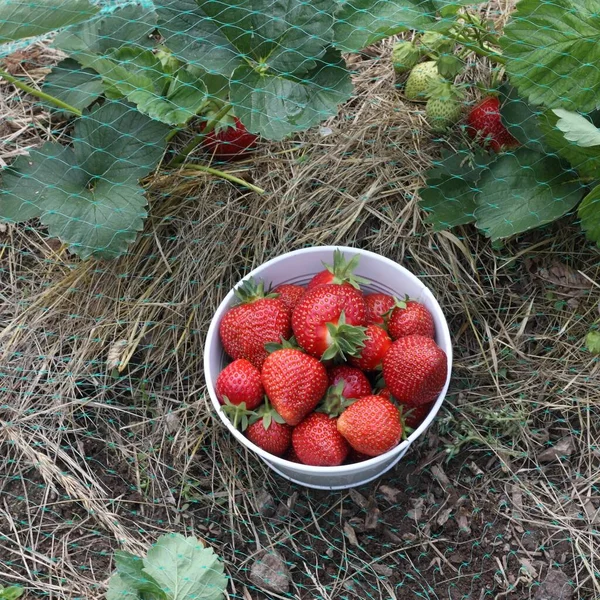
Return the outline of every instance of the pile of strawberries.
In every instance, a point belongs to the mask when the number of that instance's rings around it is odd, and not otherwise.
[[[266,294],[264,284],[248,280],[235,291],[240,303],[227,312],[220,323],[219,332],[224,349],[233,360],[220,373],[216,383],[216,392],[225,412],[253,443],[270,453],[292,461],[315,466],[332,466],[365,460],[384,453],[396,446],[406,434],[421,423],[444,386],[447,375],[447,356],[434,340],[435,330],[432,316],[422,304],[409,300],[401,301],[383,293],[363,294],[359,286],[369,282],[353,274],[360,257],[356,254],[348,263],[340,251],[335,251],[333,263],[311,280],[306,287],[286,284]]]

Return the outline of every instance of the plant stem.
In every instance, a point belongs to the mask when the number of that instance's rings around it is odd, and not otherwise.
[[[34,88],[19,80],[0,68],[0,76],[16,87],[32,95],[48,102],[62,109],[72,113],[79,117],[82,117],[82,112],[78,109],[52,96]]]
[[[485,57],[490,59],[498,63],[502,64],[506,64],[506,59],[499,53],[495,51],[486,49],[482,46],[475,45],[468,40],[463,37],[458,35],[454,35],[447,33],[446,35],[459,43],[466,48],[470,50],[479,56]]]
[[[218,177],[232,182],[247,188],[261,195],[265,193],[265,190],[226,172],[202,165],[194,164],[187,164],[182,168],[189,169],[198,171],[217,176]]]
[[[232,105],[230,104],[224,106],[206,126],[201,133],[197,135],[183,148],[181,152],[172,159],[166,166],[169,168],[175,167],[181,164],[194,149],[201,143],[205,136],[212,132],[220,120],[232,109]]]

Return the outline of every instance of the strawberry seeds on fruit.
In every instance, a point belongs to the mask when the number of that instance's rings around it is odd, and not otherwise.
[[[221,118],[212,131],[209,132],[202,141],[202,147],[216,159],[222,161],[229,161],[238,160],[247,157],[255,148],[258,137],[248,131],[241,121],[230,113]],[[206,115],[208,119],[200,125],[201,132],[206,127],[206,123],[210,122],[215,115],[211,113]]]
[[[260,371],[251,363],[245,359],[237,359],[225,367],[218,376],[215,387],[218,400],[222,404],[231,403],[229,404],[238,405],[244,403],[247,410],[253,410],[259,406],[263,401],[264,391],[262,383]]]
[[[292,442],[295,453],[303,464],[318,466],[337,466],[342,464],[348,455],[349,449],[348,443],[338,431],[336,419],[322,413],[312,413],[292,430]]]
[[[470,111],[467,118],[467,133],[484,147],[488,146],[495,152],[499,152],[504,149],[513,149],[520,146],[520,142],[512,136],[502,122],[500,110],[500,102],[497,96],[489,96],[485,98]]]

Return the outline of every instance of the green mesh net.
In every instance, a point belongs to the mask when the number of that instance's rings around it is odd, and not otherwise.
[[[446,0],[172,0],[136,2],[72,0],[0,1],[0,597],[144,599],[514,599],[559,600],[600,598],[600,532],[598,363],[600,200],[600,4],[597,0],[527,0],[483,3]],[[341,491],[309,489],[280,477],[230,435],[214,411],[204,379],[203,351],[209,325],[222,299],[250,270],[285,252],[322,245],[361,247],[391,259],[416,275],[434,293],[449,323],[454,353],[453,377],[445,400],[433,423],[395,467],[367,485]]]

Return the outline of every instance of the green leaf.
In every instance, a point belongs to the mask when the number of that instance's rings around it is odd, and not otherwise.
[[[588,351],[592,354],[596,355],[600,355],[600,332],[596,331],[590,331],[586,336],[585,344]]]
[[[156,41],[149,36],[156,27],[157,16],[153,9],[137,4],[131,4],[116,8],[109,13],[103,13],[88,21],[59,33],[53,45],[77,59],[78,52],[104,54],[111,50],[125,45],[146,48],[154,46]]]
[[[501,104],[500,109],[502,122],[511,134],[523,145],[538,152],[544,153],[549,150],[547,144],[544,143],[544,136],[539,126],[538,117],[542,113],[539,108],[534,107],[529,104],[519,96],[517,91],[514,87],[505,83],[499,88]]]
[[[217,73],[230,77],[236,68],[249,64],[262,70],[271,70],[288,75],[302,75],[315,67],[315,61],[323,56],[333,34],[335,0],[283,0],[276,2],[269,0],[232,0],[226,3],[216,0],[166,0],[158,10],[160,30],[166,44],[178,57],[210,72]]]
[[[356,52],[378,41],[390,36],[409,29],[428,29],[430,25],[434,23],[435,9],[432,3],[428,0],[347,0],[341,4],[336,16],[336,21],[334,31],[334,45],[343,52]]]
[[[87,0],[45,0],[41,2],[32,2],[28,0],[6,0],[0,3],[0,43],[10,42],[30,37],[37,36],[71,25],[87,20],[96,14],[99,9]]]
[[[587,177],[596,177],[600,171],[600,146],[582,147],[575,142],[567,140],[562,132],[558,129],[557,125],[559,118],[553,111],[547,111],[539,117],[539,126],[544,135],[544,139],[547,145],[552,148],[562,157],[567,160],[574,169],[578,171],[580,175]],[[589,115],[594,126],[600,126],[600,111],[595,111]]]
[[[483,174],[479,183],[479,192],[475,214],[477,227],[483,230],[493,240],[509,237],[553,221],[575,207],[581,198],[581,185],[574,179],[575,175],[572,171],[565,169],[564,163],[554,157],[543,155],[523,148],[512,153],[499,156]]]
[[[137,590],[129,586],[129,585],[118,573],[114,573],[111,577],[106,595],[106,600],[140,600]]]
[[[581,221],[581,226],[589,239],[600,245],[600,184],[592,189],[590,193],[585,196],[578,209],[578,215]]]
[[[185,537],[180,534],[173,533],[161,536],[153,547],[148,551],[147,556],[144,560],[144,572],[153,578],[160,586],[170,600],[217,600],[223,598],[223,593],[227,584],[223,564],[210,548],[205,548],[200,541],[192,537]]]
[[[589,113],[599,105],[600,91],[600,17],[597,0],[520,0],[515,13],[507,26],[500,42],[507,60],[506,67],[512,82],[531,103]]]
[[[453,54],[443,54],[439,59],[437,63],[438,71],[441,76],[447,79],[452,80],[464,70],[465,66],[465,62],[457,56]]]
[[[33,150],[28,157],[20,157],[8,168],[4,170],[0,196],[0,218],[13,222],[21,222],[37,217],[48,227],[50,235],[59,238],[70,245],[73,252],[85,259],[93,255],[110,259],[124,252],[142,227],[146,212],[143,190],[136,182],[156,166],[163,153],[167,128],[121,103],[107,103],[88,112],[75,122],[73,149],[56,143],[47,143],[38,150]]]
[[[0,585],[0,600],[16,600],[22,596],[24,592],[24,588],[18,585],[14,586],[11,586],[4,588]]]
[[[429,213],[426,222],[433,225],[434,230],[439,231],[475,221],[476,196],[479,190],[478,182],[484,170],[493,159],[491,155],[479,152],[475,155],[468,150],[462,150],[455,152],[444,150],[442,154],[442,159],[426,173],[426,187],[419,190],[421,208]]]
[[[141,592],[154,598],[167,598],[165,593],[153,578],[144,572],[144,563],[142,558],[125,551],[115,551],[114,558],[116,570],[123,584],[137,593]]]
[[[82,110],[94,102],[103,92],[103,86],[101,78],[93,71],[89,69],[84,69],[74,60],[69,58],[58,63],[46,77],[41,90],[72,106]],[[61,110],[51,107],[55,110]]]
[[[554,114],[559,117],[556,126],[563,133],[566,140],[574,142],[579,146],[585,148],[600,145],[600,130],[581,114],[568,111],[561,109],[553,109]]]
[[[293,133],[307,129],[335,114],[339,104],[347,100],[352,94],[352,82],[341,57],[336,51],[330,50],[322,61],[318,62],[315,69],[300,79],[268,72],[262,74],[248,66],[239,67],[234,74],[231,86],[231,99],[237,115],[250,132],[259,134],[268,139],[280,140]]]

